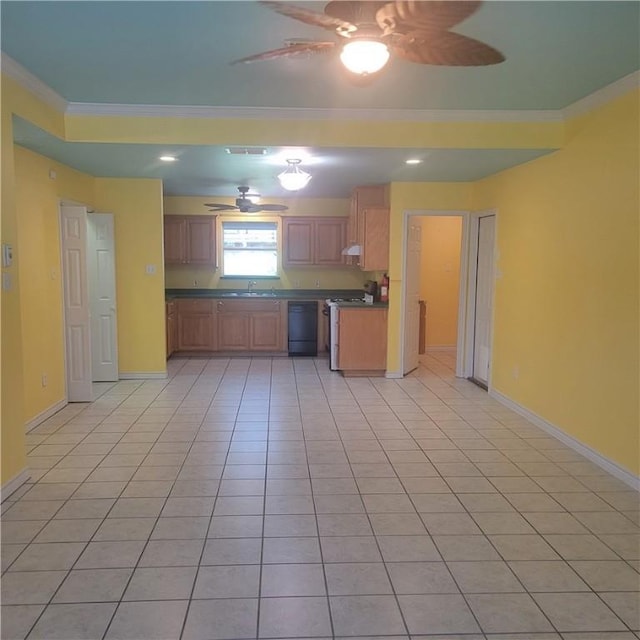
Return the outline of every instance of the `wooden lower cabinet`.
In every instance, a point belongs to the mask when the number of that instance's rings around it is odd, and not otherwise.
[[[178,301],[178,351],[211,351],[216,349],[216,341],[214,305],[212,300],[182,299]]]
[[[178,349],[178,327],[176,306],[176,302],[171,301],[166,303],[166,357],[168,358]]]
[[[385,375],[387,361],[387,333],[388,311],[386,307],[359,308],[340,307],[338,319],[338,369],[343,371],[344,375]]]
[[[216,302],[217,317],[217,350],[222,351],[247,351],[278,352],[286,350],[286,302],[279,300],[228,300]]]

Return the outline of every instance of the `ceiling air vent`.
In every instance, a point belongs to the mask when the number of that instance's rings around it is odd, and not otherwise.
[[[266,155],[267,149],[263,147],[228,147],[225,149],[227,154],[234,155],[255,155],[257,156],[262,155]]]

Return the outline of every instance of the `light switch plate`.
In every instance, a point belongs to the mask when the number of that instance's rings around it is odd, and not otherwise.
[[[2,244],[2,267],[6,268],[12,266],[13,256],[13,252],[12,245],[4,243],[6,244]]]
[[[147,264],[145,270],[147,275],[155,275],[156,271],[156,265],[152,264]]]

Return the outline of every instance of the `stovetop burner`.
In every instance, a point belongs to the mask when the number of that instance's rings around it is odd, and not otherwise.
[[[361,297],[351,297],[349,298],[331,298],[327,301],[332,302],[362,302],[365,300]]]

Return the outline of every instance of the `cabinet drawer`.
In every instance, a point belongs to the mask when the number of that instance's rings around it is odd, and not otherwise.
[[[282,303],[280,300],[249,299],[237,300],[230,300],[226,299],[217,301],[216,308],[218,313],[267,312],[280,311]]]
[[[210,299],[182,299],[178,301],[178,308],[181,313],[187,312],[190,313],[212,313],[214,308],[214,302]]]
[[[166,302],[165,309],[166,307],[166,314],[167,316],[172,315],[174,314],[176,310],[176,306],[175,301],[169,301],[171,302]]]

